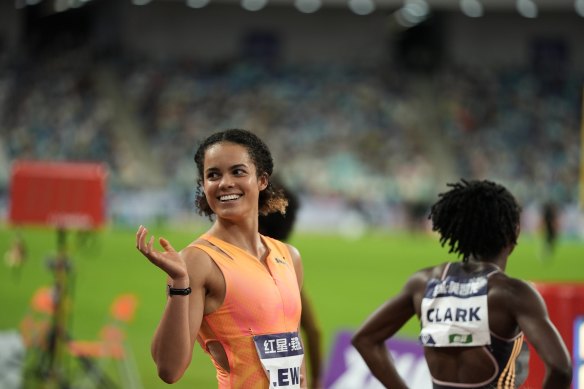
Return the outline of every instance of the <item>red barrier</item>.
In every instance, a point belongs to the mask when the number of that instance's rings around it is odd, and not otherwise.
[[[535,286],[542,296],[547,306],[550,318],[560,333],[572,357],[573,353],[573,342],[574,336],[573,332],[574,320],[579,316],[584,314],[584,284],[580,283],[550,283],[536,282]],[[545,368],[543,363],[529,344],[530,357],[529,368],[529,374],[523,388],[541,388],[545,372]]]
[[[96,163],[53,162],[37,161],[16,161],[13,165],[11,177],[10,194],[9,220],[11,224],[20,225],[30,224],[64,228],[77,228],[88,229],[100,227],[105,221],[106,170],[102,164]]]

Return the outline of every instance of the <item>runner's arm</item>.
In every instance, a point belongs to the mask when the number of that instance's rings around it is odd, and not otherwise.
[[[361,355],[374,376],[387,387],[394,389],[404,389],[408,387],[399,374],[385,345],[385,341],[394,335],[416,312],[414,307],[413,298],[415,288],[422,280],[417,272],[407,282],[398,295],[390,299],[373,313],[356,332],[352,339],[352,344]]]
[[[570,357],[566,347],[559,333],[549,317],[545,303],[540,294],[529,284],[520,280],[512,279],[512,314],[515,314],[517,323],[530,343],[542,360],[546,369],[545,377],[542,389],[569,389],[571,384],[572,370]]]
[[[187,265],[188,273],[188,279],[175,281],[173,288],[185,288],[190,287],[192,291],[190,295],[186,296],[175,295],[167,297],[166,305],[161,319],[154,335],[151,349],[153,359],[157,366],[159,376],[165,383],[174,383],[181,378],[191,362],[194,344],[201,325],[204,309],[206,291],[205,286],[206,278],[211,271],[211,263],[203,251],[190,247],[179,253]]]

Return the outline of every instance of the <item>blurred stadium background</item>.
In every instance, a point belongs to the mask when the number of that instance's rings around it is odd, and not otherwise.
[[[584,0],[241,0],[37,0],[0,0],[0,253],[6,253],[0,273],[0,331],[18,330],[35,309],[32,300],[39,288],[56,283],[57,272],[48,265],[57,253],[57,232],[49,226],[20,225],[9,222],[11,171],[16,161],[28,160],[100,163],[107,171],[106,224],[94,231],[70,231],[66,237],[74,288],[66,328],[74,339],[95,339],[112,317],[109,304],[126,292],[137,296],[136,316],[124,323],[128,356],[119,372],[110,358],[92,358],[123,388],[131,377],[145,388],[163,388],[149,355],[149,343],[164,303],[164,277],[135,253],[133,233],[139,224],[148,225],[155,234],[170,237],[176,248],[186,244],[210,224],[193,211],[195,168],[192,157],[198,141],[218,129],[237,127],[253,130],[265,139],[274,154],[277,174],[300,195],[302,205],[293,242],[305,256],[306,286],[315,304],[323,330],[326,360],[338,331],[355,329],[374,308],[399,289],[411,271],[451,258],[428,230],[426,211],[447,182],[462,178],[488,178],[505,184],[523,204],[522,241],[508,269],[512,275],[536,281],[580,283],[584,280],[584,221],[581,210],[584,176],[582,122],[584,75]],[[214,388],[213,368],[197,346],[192,368],[176,387]],[[557,251],[546,254],[542,233],[542,206],[555,204],[559,233]],[[68,360],[77,387],[91,387],[96,381],[87,372]],[[15,267],[11,259],[21,246],[26,248],[25,263]],[[415,338],[416,326],[412,322],[402,335]],[[42,190],[31,197],[42,199]]]

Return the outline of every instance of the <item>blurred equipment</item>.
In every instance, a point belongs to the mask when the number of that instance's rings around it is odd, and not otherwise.
[[[10,190],[9,220],[12,225],[31,225],[56,227],[63,229],[94,229],[103,225],[105,221],[106,170],[102,164],[94,163],[51,162],[35,161],[15,161],[12,168]]]
[[[35,344],[28,350],[37,354],[32,363],[33,374],[26,374],[24,388],[31,383],[36,387],[65,389],[74,387],[71,384],[68,343],[72,340],[68,330],[73,287],[72,277],[73,267],[67,251],[67,230],[91,231],[105,224],[106,171],[102,164],[92,163],[52,162],[42,161],[15,161],[11,173],[9,221],[12,225],[24,225],[45,226],[55,228],[57,233],[57,253],[46,262],[54,277],[54,285],[51,290],[50,307],[45,309],[50,314],[46,330],[35,334]],[[104,388],[117,387],[103,374],[93,375],[99,383],[96,387]],[[85,371],[95,373],[94,365],[86,358],[78,357]]]
[[[560,283],[548,282],[537,282],[533,284],[543,298],[547,306],[550,320],[553,322],[563,339],[571,356],[580,351],[576,347],[575,340],[582,337],[582,332],[575,332],[575,325],[584,314],[584,284],[579,282],[564,282]],[[533,349],[527,338],[527,342],[530,349],[529,372],[525,387],[530,388],[541,387],[544,378],[545,370],[542,362]],[[583,373],[574,371],[574,380]],[[583,388],[583,382],[579,382],[579,386],[574,386],[574,388]],[[573,368],[576,369],[577,364],[573,362]]]
[[[90,360],[98,362],[103,361],[115,361],[118,369],[118,373],[122,380],[121,384],[124,389],[141,389],[142,385],[134,359],[130,348],[126,347],[125,341],[127,324],[133,320],[138,301],[134,294],[123,294],[116,297],[111,305],[109,318],[106,324],[102,328],[100,332],[100,338],[97,340],[74,340],[68,343],[68,349],[71,354],[82,360]],[[83,377],[88,379],[92,376],[88,374]],[[103,367],[96,372],[104,370]]]
[[[66,376],[63,371],[58,371],[59,375],[46,379],[55,364],[56,350],[55,322],[56,294],[53,288],[45,286],[39,288],[32,297],[29,310],[20,323],[20,343],[28,349],[24,374],[24,384],[18,388],[105,388],[141,389],[142,385],[131,350],[125,343],[127,324],[133,320],[137,304],[137,297],[132,294],[122,294],[116,297],[110,307],[108,318],[100,331],[99,338],[95,340],[74,340],[67,334],[61,335],[64,340],[59,351],[62,356],[72,357],[76,364],[64,363],[60,368],[67,366]],[[115,362],[117,370],[116,380],[111,376],[112,372],[105,362]]]
[[[20,234],[17,234],[14,239],[9,248],[4,255],[4,260],[5,264],[14,274],[16,279],[18,280],[20,276],[21,271],[26,261],[28,252],[26,243]]]
[[[27,349],[25,363],[23,389],[65,389],[80,388],[76,381],[72,363],[74,358],[83,372],[83,377],[92,383],[82,387],[91,388],[114,389],[119,387],[91,358],[71,352],[71,345],[73,339],[69,331],[69,327],[71,316],[73,281],[73,272],[72,265],[66,250],[66,231],[58,228],[58,253],[47,261],[47,265],[54,275],[54,286],[39,288],[32,297],[30,311],[23,319],[21,323],[21,334]]]
[[[584,389],[584,315],[579,315],[574,322],[574,334],[573,357],[574,364],[573,383],[573,389]]]
[[[17,389],[21,387],[22,376],[22,372],[25,350],[22,339],[17,331],[5,331],[0,333],[0,388],[7,389]]]

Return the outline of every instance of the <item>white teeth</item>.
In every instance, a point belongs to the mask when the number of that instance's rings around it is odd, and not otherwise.
[[[220,196],[219,200],[224,201],[235,200],[239,198],[241,196],[234,194],[230,195],[228,195]]]

